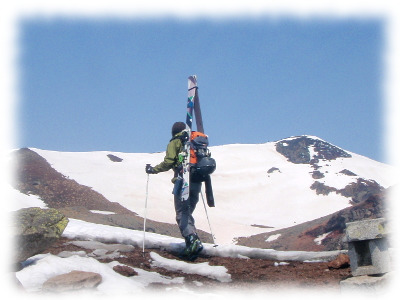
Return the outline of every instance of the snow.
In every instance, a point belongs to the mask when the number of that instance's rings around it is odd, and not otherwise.
[[[6,207],[11,211],[15,211],[23,208],[34,207],[47,208],[47,206],[38,196],[34,195],[28,195],[24,194],[17,190],[11,187],[11,185],[7,185],[6,190],[7,188],[7,196],[12,200],[10,204],[10,205]]]
[[[214,195],[217,207],[207,209],[217,244],[234,243],[237,237],[243,237],[288,227],[327,215],[349,206],[349,199],[339,194],[319,195],[309,188],[315,180],[310,175],[313,171],[312,166],[305,164],[293,164],[275,150],[275,143],[249,145],[239,144],[211,147],[212,156],[217,160],[217,169],[212,176]],[[166,152],[149,154],[145,153],[125,153],[101,151],[93,152],[61,152],[32,149],[42,156],[58,171],[81,184],[88,186],[105,196],[109,201],[116,202],[144,217],[144,207],[147,176],[144,171],[145,164],[150,163],[154,165],[162,161]],[[320,182],[333,187],[342,188],[351,182],[355,182],[358,178],[338,173],[344,169],[349,169],[361,177],[374,180],[385,187],[391,186],[398,181],[392,167],[353,153],[353,157],[320,162],[321,171],[326,176]],[[149,219],[175,224],[175,217],[172,190],[173,186],[170,181],[173,176],[173,171],[150,176],[147,215]],[[209,232],[209,228],[203,207],[200,203],[194,213],[197,228]],[[106,156],[111,153],[123,159],[123,162],[113,162]],[[251,226],[253,223],[274,228],[268,229]],[[272,167],[278,168],[281,172],[266,173]]]
[[[113,212],[106,211],[96,210],[90,210],[90,212],[100,214],[110,215],[111,214],[116,214]]]
[[[17,278],[22,284],[27,292],[31,292],[40,291],[43,283],[52,277],[70,272],[75,270],[100,273],[103,279],[96,292],[103,295],[112,295],[116,293],[127,293],[138,292],[144,287],[143,283],[132,280],[115,272],[112,268],[114,264],[105,264],[100,262],[93,258],[87,257],[83,257],[76,255],[70,257],[64,258],[49,254],[33,256],[32,259],[35,263],[16,273]]]
[[[328,232],[326,233],[325,233],[321,235],[314,239],[314,241],[317,245],[321,245],[322,241],[331,233],[333,232]]]
[[[79,220],[71,219],[63,233],[64,236],[70,239],[75,239],[97,241],[112,243],[116,243],[141,247],[143,243],[143,232],[129,229],[99,224],[94,224]],[[261,249],[235,245],[231,244],[222,244],[215,248],[213,244],[203,243],[204,248],[203,253],[212,256],[230,257],[237,258],[243,256],[250,258],[262,258],[276,260],[297,260],[299,261],[311,259],[330,259],[338,255],[340,251],[313,252],[299,251],[277,251],[270,249]],[[186,244],[182,238],[177,238],[161,235],[154,233],[146,232],[145,241],[145,248],[162,249],[175,252],[182,250]]]
[[[290,263],[284,262],[274,262],[274,266],[290,265],[288,264]]]
[[[313,262],[330,260],[342,251],[313,252],[299,251],[277,251],[270,249],[258,249],[235,245],[233,241],[238,237],[268,232],[319,218],[349,206],[349,199],[338,194],[318,195],[308,187],[315,181],[310,175],[313,171],[312,166],[304,164],[293,164],[275,151],[275,142],[255,145],[230,145],[211,147],[211,152],[217,163],[217,170],[212,176],[216,208],[207,208],[218,246],[204,243],[204,254],[212,256],[232,257],[244,259],[261,258],[277,261],[277,267],[293,261]],[[75,270],[98,272],[104,278],[95,293],[102,295],[132,294],[142,291],[151,283],[165,284],[165,290],[192,293],[183,286],[184,277],[172,278],[138,268],[134,268],[138,275],[129,278],[116,273],[113,269],[119,262],[101,263],[94,258],[114,258],[142,246],[144,236],[142,231],[91,223],[71,218],[62,236],[76,240],[72,243],[89,250],[88,255],[83,251],[63,251],[59,255],[43,254],[32,257],[25,264],[25,268],[15,274],[27,291],[40,291],[43,282],[52,277]],[[147,176],[143,170],[146,163],[156,164],[162,161],[165,153],[121,153],[101,151],[93,152],[61,152],[32,149],[45,158],[56,170],[79,183],[90,187],[103,195],[111,202],[117,202],[140,215],[144,215],[145,195]],[[320,182],[339,189],[360,177],[374,180],[384,187],[395,185],[400,177],[394,168],[351,152],[352,157],[320,162],[320,171],[326,176]],[[175,224],[175,217],[171,183],[172,171],[150,176],[147,217],[157,221]],[[187,263],[177,260],[167,259],[152,251],[150,264],[190,274],[198,274],[224,282],[229,282],[230,274],[223,266],[211,266],[206,263]],[[182,249],[185,244],[183,239],[146,232],[145,239],[145,249],[163,249],[176,252]],[[48,207],[41,199],[33,195],[24,195],[10,186],[7,190],[14,200],[8,209],[12,211],[25,207]],[[209,231],[206,215],[200,202],[194,214],[197,228]],[[106,154],[112,154],[122,158],[122,162],[112,162]],[[350,176],[340,173],[344,169],[352,170],[358,176]],[[316,244],[321,243],[329,232],[315,239]],[[94,214],[114,214],[106,211],[92,210]],[[268,237],[267,242],[279,239],[279,234]],[[278,168],[281,172],[266,173],[272,167]],[[266,225],[273,228],[261,228]],[[261,225],[256,227],[251,224]]]
[[[210,266],[208,262],[202,263],[192,264],[182,261],[167,259],[154,252],[151,252],[150,255],[153,260],[152,266],[164,268],[168,270],[175,271],[179,271],[188,274],[196,274],[215,279],[221,282],[231,282],[231,276],[227,272],[226,267],[222,266]]]
[[[270,242],[278,239],[281,235],[282,234],[276,234],[274,235],[269,236],[265,241],[267,242]]]

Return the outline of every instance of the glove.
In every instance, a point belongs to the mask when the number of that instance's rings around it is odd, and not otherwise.
[[[145,168],[146,173],[149,174],[157,174],[157,173],[154,169],[150,164],[147,164]]]

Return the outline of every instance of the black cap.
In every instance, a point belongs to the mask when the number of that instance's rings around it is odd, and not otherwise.
[[[172,127],[172,136],[174,136],[178,133],[182,131],[186,128],[186,124],[182,122],[175,122]]]

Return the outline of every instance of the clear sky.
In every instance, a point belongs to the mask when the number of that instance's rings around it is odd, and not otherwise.
[[[84,151],[153,152],[164,151],[170,138],[171,127],[174,121],[185,121],[187,93],[187,76],[197,74],[204,127],[212,145],[239,143],[264,143],[295,135],[314,135],[345,149],[384,162],[383,139],[383,94],[385,37],[385,21],[376,17],[354,18],[322,18],[270,17],[266,15],[256,18],[226,18],[222,19],[198,18],[191,21],[170,17],[161,18],[65,17],[42,18],[33,16],[20,19],[18,43],[18,147],[34,147],[48,150],[69,151]]]

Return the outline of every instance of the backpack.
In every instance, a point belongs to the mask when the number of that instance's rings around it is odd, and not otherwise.
[[[208,136],[203,133],[195,131],[192,131],[190,139],[191,143],[190,159],[192,180],[198,182],[205,181],[206,177],[214,172],[216,168],[216,161],[211,157],[211,153],[208,148],[209,143],[208,140]]]
[[[216,161],[211,157],[211,153],[208,148],[208,136],[203,133],[195,131],[191,131],[190,141],[191,145],[189,162],[191,166],[190,171],[191,175],[191,179],[196,182],[201,182],[206,180],[208,176],[214,172],[216,168]],[[183,145],[190,139],[186,130],[181,136],[175,137],[172,139],[180,139]]]

